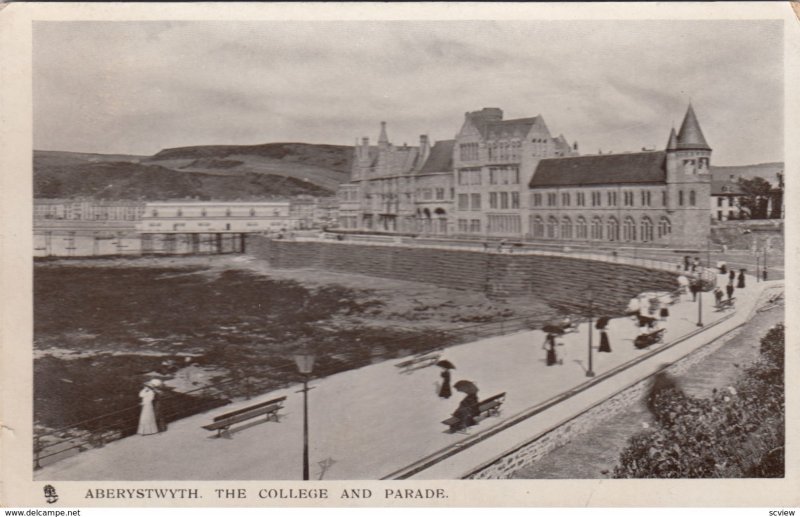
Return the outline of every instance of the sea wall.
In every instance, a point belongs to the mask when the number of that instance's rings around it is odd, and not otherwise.
[[[444,287],[480,291],[495,299],[504,299],[533,295],[555,307],[566,310],[586,310],[589,303],[589,286],[593,295],[592,305],[610,315],[622,311],[632,297],[646,290],[659,290],[670,291],[677,287],[674,273],[631,265],[534,254],[504,254],[462,249],[447,249],[415,246],[389,245],[374,243],[351,243],[331,241],[294,241],[255,236],[248,239],[247,254],[264,259],[274,268],[312,268],[427,283]]]

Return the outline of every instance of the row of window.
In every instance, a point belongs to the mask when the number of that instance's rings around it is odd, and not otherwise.
[[[419,190],[417,194],[418,198],[424,201],[437,200],[445,200],[445,188],[437,188],[433,189],[429,188],[424,188]],[[451,199],[453,194],[453,189],[451,189]]]
[[[521,218],[517,215],[501,215],[491,214],[487,216],[487,233],[506,234],[517,234],[521,233]]]
[[[648,242],[654,240],[654,231],[659,239],[671,234],[671,222],[666,216],[662,216],[656,227],[649,217],[643,217],[637,222],[633,217],[627,216],[620,225],[618,218],[611,216],[604,220],[599,216],[592,217],[590,224],[585,217],[580,216],[573,222],[571,218],[565,216],[559,220],[554,216],[549,216],[547,220],[537,215],[530,215],[530,230],[533,238],[560,239],[627,241],[635,241]]]
[[[519,192],[489,192],[489,209],[520,209],[520,201]]]
[[[521,145],[520,141],[502,142],[494,142],[487,145],[488,155],[489,161],[519,161],[520,157]]]
[[[489,170],[489,185],[498,185],[519,184],[520,180],[519,171],[518,167],[491,167]]]
[[[481,194],[477,193],[478,194],[458,194],[458,210],[466,211],[470,210],[474,211],[481,210]]]
[[[159,209],[151,209],[151,217],[159,217]],[[249,216],[253,217],[259,215],[255,209],[251,208],[249,211]],[[271,216],[280,216],[282,212],[278,209],[273,209]],[[197,217],[206,217],[208,214],[206,210],[202,209]],[[176,213],[176,217],[183,217],[184,213],[182,209],[178,209]],[[226,209],[224,215],[228,217],[232,216],[232,209]]]
[[[458,219],[457,223],[458,233],[481,233],[481,223],[480,219]]]
[[[561,192],[560,201],[557,193],[537,193],[532,193],[532,206],[536,207],[541,206],[558,206],[567,207],[572,206],[574,199],[574,206],[586,206],[586,197],[584,192],[571,193],[567,192]],[[618,191],[607,191],[604,206],[602,192],[593,190],[590,194],[591,207],[610,206],[618,206]],[[637,206],[635,191],[627,190],[622,192],[622,206],[629,207]],[[640,190],[638,206],[647,207],[652,206],[652,190]],[[696,192],[691,189],[688,193],[688,206],[696,206],[697,200]],[[685,202],[684,191],[680,190],[678,194],[678,206],[684,206]],[[662,206],[667,206],[667,192],[662,190],[661,201]]]
[[[479,143],[468,143],[466,144],[460,144],[459,148],[460,152],[460,161],[473,161],[478,160]]]

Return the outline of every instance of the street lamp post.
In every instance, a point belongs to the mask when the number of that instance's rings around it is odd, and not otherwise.
[[[704,283],[702,279],[702,275],[698,275],[698,281],[699,283],[697,292],[698,308],[698,320],[696,325],[699,327],[703,327],[704,325],[702,321],[702,299],[703,285]]]
[[[588,290],[589,310],[588,331],[588,368],[586,374],[587,377],[594,377],[595,373],[593,370],[593,355],[592,338],[593,340],[592,331],[593,305],[593,289],[590,287]]]
[[[303,374],[303,387],[302,391],[303,395],[303,480],[309,480],[309,454],[308,437],[309,433],[308,428],[308,380],[313,368],[315,356],[305,351],[301,354],[297,354],[294,358],[300,373]]]

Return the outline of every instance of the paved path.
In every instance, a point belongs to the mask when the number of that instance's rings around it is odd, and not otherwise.
[[[302,399],[295,386],[172,423],[166,433],[149,436],[134,436],[62,460],[36,472],[37,480],[212,480],[299,479],[301,475],[302,435]],[[312,381],[309,401],[311,477],[330,479],[379,479],[442,449],[457,447],[471,436],[446,433],[441,422],[457,407],[461,394],[444,401],[435,394],[438,368],[426,368],[402,375],[392,360]],[[457,366],[452,380],[468,379],[477,383],[484,398],[503,391],[508,393],[502,417],[486,419],[470,431],[474,435],[585,382],[588,325],[582,324],[578,332],[563,337],[563,366],[545,366],[542,331],[533,331],[492,338],[448,348],[443,355]],[[532,418],[504,432],[501,440],[486,440],[422,472],[417,477],[448,479],[459,477],[484,458],[497,454],[500,448],[530,436],[578,408],[631,382],[634,376],[647,374],[663,361],[701,346],[705,338],[696,337],[657,355],[629,372],[601,383],[540,417]],[[228,438],[215,438],[201,427],[218,414],[282,395],[288,396],[281,423],[261,422],[240,428]],[[637,330],[630,318],[613,319],[608,327],[613,349],[612,354],[594,354],[597,375],[645,354],[631,345]],[[682,301],[670,308],[666,341],[673,341],[696,330],[697,303]],[[748,313],[761,286],[751,281],[747,288],[737,292],[738,311]],[[712,311],[712,296],[704,295],[703,313],[706,324],[724,318],[722,313]],[[708,333],[722,332],[738,315],[715,327],[708,327]],[[319,463],[333,463],[323,474]]]
[[[630,437],[642,430],[642,424],[655,425],[644,399],[585,433],[576,437],[568,444],[547,454],[534,464],[516,473],[514,478],[533,479],[572,479],[607,478],[612,476],[614,467],[618,464],[619,455],[626,446]],[[692,366],[684,373],[676,377],[681,388],[689,395],[697,397],[709,397],[714,388],[720,389],[734,384],[744,368],[758,357],[760,340],[771,326],[784,321],[785,316],[783,306],[758,314],[743,327],[740,333],[726,341],[722,347]]]

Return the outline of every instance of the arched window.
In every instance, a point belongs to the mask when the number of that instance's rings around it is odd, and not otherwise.
[[[691,206],[695,206],[696,204],[696,194],[694,190],[691,190],[689,193],[689,205]]]
[[[572,239],[573,235],[572,222],[570,218],[564,215],[561,222],[561,235],[560,233],[562,239]]]
[[[547,223],[547,238],[552,239],[558,238],[558,220],[553,216],[549,216]]]
[[[533,216],[531,225],[532,229],[533,237],[536,238],[544,238],[544,223],[542,218],[538,215],[534,217]]]
[[[671,224],[670,220],[666,217],[662,216],[659,222],[658,229],[658,238],[663,238],[671,233]]]
[[[576,239],[588,239],[588,232],[587,221],[583,216],[579,216],[576,222]]]
[[[684,194],[682,190],[681,189],[678,193],[678,202],[679,206],[683,206],[684,204]]]
[[[606,236],[609,241],[618,241],[620,236],[620,226],[619,221],[613,216],[608,219],[607,226],[607,234]]]
[[[641,221],[641,241],[648,242],[653,240],[653,224],[651,218],[644,216]]]
[[[599,216],[595,216],[592,220],[591,231],[591,240],[601,240],[603,237],[603,227],[602,220]]]
[[[636,223],[632,217],[629,216],[624,219],[623,228],[623,239],[626,241],[636,241]]]

